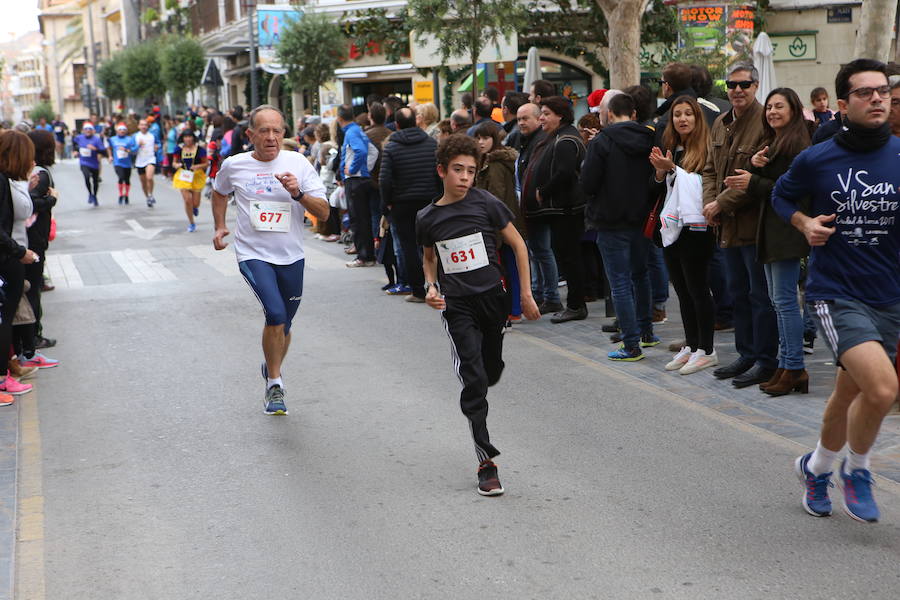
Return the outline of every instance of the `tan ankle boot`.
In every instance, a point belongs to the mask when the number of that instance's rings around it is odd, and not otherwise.
[[[781,377],[777,383],[769,386],[764,390],[767,395],[774,396],[779,396],[788,394],[793,391],[801,393],[808,393],[809,378],[806,369],[801,369],[797,370],[785,369]]]

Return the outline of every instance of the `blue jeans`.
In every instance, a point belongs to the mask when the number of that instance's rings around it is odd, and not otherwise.
[[[532,257],[532,270],[533,276],[532,285],[534,297],[539,301],[559,303],[560,297],[558,288],[559,278],[555,255],[552,249],[550,223],[542,220],[529,220],[527,224],[528,230],[528,244]]]
[[[398,278],[397,284],[408,285],[409,281],[407,274],[405,262],[405,258],[400,239],[392,219],[390,221],[390,233],[392,240]]]
[[[799,305],[797,291],[800,268],[800,259],[788,259],[764,265],[765,273],[770,296],[775,308],[779,335],[779,353],[778,368],[797,370],[804,368],[803,338],[804,330],[804,322]]]
[[[756,260],[756,245],[726,248],[723,252],[727,274],[728,290],[733,302],[733,321],[735,332],[735,348],[742,359],[751,361],[766,369],[774,369],[777,363],[778,329],[775,314],[769,294],[764,269]]]
[[[723,254],[724,250],[717,244],[711,261],[709,267],[710,288],[714,299],[715,307],[715,321],[724,325],[731,325],[733,321],[733,303],[728,289],[726,268],[725,267]]]
[[[662,249],[651,243],[648,263],[648,267],[651,285],[653,309],[665,310],[665,305],[669,297],[669,274],[663,256]]]
[[[652,310],[651,287],[648,269],[648,255],[653,242],[644,237],[641,229],[617,231],[598,231],[597,244],[601,254],[611,293],[613,303],[626,350],[637,348],[642,334],[652,334],[651,314]]]

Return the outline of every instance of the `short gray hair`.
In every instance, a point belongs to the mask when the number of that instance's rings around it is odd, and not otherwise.
[[[752,62],[736,62],[729,67],[727,71],[726,79],[730,78],[732,74],[738,71],[747,71],[750,73],[751,81],[755,82],[759,82],[759,75],[758,71]]]
[[[264,104],[258,106],[251,111],[248,118],[249,128],[252,129],[254,128],[254,121],[256,116],[261,112],[267,110],[271,110],[277,112],[282,118],[283,124],[286,129],[286,121],[284,113],[280,109],[275,106],[268,104]]]
[[[891,75],[888,80],[892,91],[893,90],[900,88],[900,75]]]

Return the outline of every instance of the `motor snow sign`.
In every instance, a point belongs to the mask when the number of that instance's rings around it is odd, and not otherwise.
[[[816,60],[817,56],[816,37],[816,32],[793,32],[791,33],[771,33],[769,34],[774,51],[773,60],[777,62],[782,61]]]

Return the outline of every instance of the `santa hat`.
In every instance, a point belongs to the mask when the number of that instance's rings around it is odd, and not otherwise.
[[[591,92],[587,99],[588,106],[590,107],[592,112],[599,112],[599,106],[604,96],[608,90],[606,89],[598,89]]]

